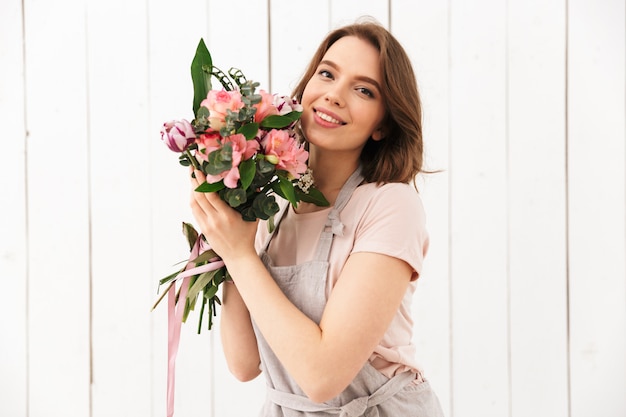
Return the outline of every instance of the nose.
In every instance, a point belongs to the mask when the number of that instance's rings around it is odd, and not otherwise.
[[[334,88],[329,89],[326,94],[325,97],[325,101],[330,104],[335,105],[339,107],[343,107],[344,105],[343,95],[341,91],[341,86],[335,84]]]

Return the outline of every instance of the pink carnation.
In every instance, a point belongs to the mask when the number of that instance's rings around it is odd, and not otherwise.
[[[242,134],[236,134],[231,136],[223,138],[216,148],[207,146],[207,155],[214,150],[221,148],[227,143],[230,143],[232,147],[232,166],[229,170],[224,171],[217,175],[206,174],[207,183],[213,183],[218,182],[223,179],[226,187],[235,189],[240,178],[238,166],[244,160],[250,159],[259,149],[259,143],[255,140],[248,141]],[[217,144],[217,139],[210,139],[209,141],[215,140]]]
[[[207,108],[209,111],[209,123],[212,129],[219,130],[225,125],[225,119],[229,109],[234,113],[245,106],[241,99],[241,94],[237,91],[215,90],[210,90],[208,93],[207,98],[201,102],[201,106]]]
[[[265,151],[266,158],[276,165],[277,169],[281,169],[289,172],[290,176],[294,178],[299,178],[301,174],[305,172],[307,167],[306,162],[308,158],[308,152],[301,147],[297,142],[294,137],[290,136],[286,130],[278,130],[274,129],[266,134],[261,143]]]

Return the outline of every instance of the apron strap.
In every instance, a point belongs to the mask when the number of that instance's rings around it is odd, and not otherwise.
[[[340,213],[349,201],[351,196],[354,191],[363,181],[363,177],[361,173],[362,169],[360,164],[355,171],[351,175],[343,186],[338,195],[334,206],[329,213],[325,225],[324,229],[321,234],[320,239],[315,252],[314,259],[320,261],[327,261],[329,257],[334,235],[342,236],[344,226],[340,219]]]
[[[272,388],[267,387],[269,400],[278,405],[284,407],[297,411],[313,413],[321,412],[342,417],[353,417],[362,416],[367,409],[374,407],[384,402],[392,397],[399,392],[416,378],[416,374],[412,372],[405,372],[395,376],[379,388],[372,395],[357,398],[342,406],[331,406],[324,403],[316,403],[305,397],[290,393],[278,391]]]

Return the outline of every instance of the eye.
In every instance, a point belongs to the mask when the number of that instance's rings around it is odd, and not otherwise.
[[[372,90],[369,89],[365,87],[359,87],[358,86],[357,91],[366,96],[372,98],[376,97],[375,96]]]
[[[333,79],[333,76],[331,72],[327,70],[323,69],[321,70],[319,70],[318,73],[321,77],[331,79]]]

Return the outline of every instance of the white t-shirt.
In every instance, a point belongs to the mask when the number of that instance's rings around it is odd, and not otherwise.
[[[343,236],[335,236],[330,254],[327,287],[327,296],[331,292],[350,254],[358,252],[372,252],[391,256],[407,262],[414,270],[413,276],[404,298],[387,331],[369,359],[373,367],[389,377],[409,369],[420,371],[415,356],[415,346],[411,343],[413,323],[410,307],[423,260],[428,248],[428,236],[425,226],[425,214],[419,195],[411,185],[400,183],[391,183],[379,186],[369,183],[358,187],[340,214],[340,219],[344,226]],[[330,209],[309,213],[298,214],[290,207],[280,223],[279,229],[273,238],[268,251],[274,265],[279,266],[300,264],[312,260],[322,230]],[[256,248],[260,251],[268,236],[267,223],[261,221],[256,240]]]

